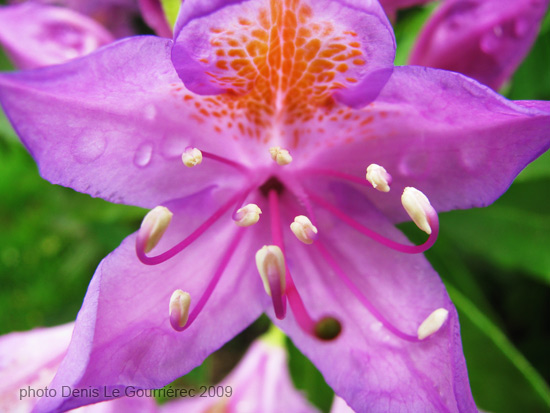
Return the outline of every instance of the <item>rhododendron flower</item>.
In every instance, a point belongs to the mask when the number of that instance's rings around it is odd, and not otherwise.
[[[527,54],[537,36],[540,25],[549,4],[549,0],[445,0],[432,16],[420,34],[410,57],[410,63],[460,72],[477,80],[497,90],[508,80]]]
[[[65,65],[0,76],[0,102],[46,179],[108,200],[151,208],[137,234],[131,235],[99,265],[88,289],[69,350],[51,386],[98,387],[110,390],[128,385],[150,388],[161,387],[198,365],[211,353],[266,311],[322,372],[328,384],[356,411],[475,411],[461,346],[457,314],[437,274],[420,253],[433,244],[438,232],[437,211],[488,205],[504,192],[521,169],[549,147],[550,104],[546,102],[510,102],[475,81],[455,73],[418,67],[392,67],[395,47],[392,29],[378,3],[349,0],[285,0],[213,1],[185,0],[180,11],[173,40],[150,37],[128,38]],[[413,246],[393,225],[410,218],[429,235],[425,244]],[[41,399],[36,411],[67,410],[86,402],[78,398]]]

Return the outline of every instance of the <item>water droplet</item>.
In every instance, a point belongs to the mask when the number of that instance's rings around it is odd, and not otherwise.
[[[137,149],[134,156],[134,164],[139,167],[143,167],[147,166],[150,162],[152,157],[153,149],[153,145],[147,142],[143,142]]]
[[[103,132],[97,131],[93,131],[78,136],[72,141],[71,152],[76,161],[80,163],[90,163],[96,160],[103,155],[107,146],[107,137]]]
[[[480,41],[480,46],[481,50],[487,54],[494,54],[498,50],[500,42],[500,36],[502,36],[502,28],[500,28],[500,34],[497,34],[494,29],[491,31],[483,35]],[[495,27],[500,27],[499,25]]]
[[[526,18],[519,18],[515,21],[514,26],[514,32],[517,37],[523,37],[528,33],[531,26],[529,22]]]
[[[146,104],[144,111],[144,115],[145,119],[149,120],[153,120],[155,119],[157,115],[157,111],[156,107],[152,104],[148,104],[147,106]]]
[[[470,171],[474,171],[479,168],[486,164],[487,160],[489,156],[489,151],[487,147],[483,145],[471,144],[470,145],[466,144],[460,146],[459,150],[461,157],[462,164],[466,170]]]

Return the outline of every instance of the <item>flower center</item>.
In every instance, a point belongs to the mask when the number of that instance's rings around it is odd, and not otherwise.
[[[170,224],[172,214],[166,207],[160,206],[155,208],[146,215],[136,238],[137,257],[146,265],[156,265],[170,259],[191,244],[233,208],[232,218],[236,225],[236,230],[220,260],[209,283],[196,304],[192,306],[190,294],[178,289],[174,293],[170,301],[170,321],[175,330],[183,331],[193,323],[208,301],[242,239],[248,227],[259,222],[262,211],[258,205],[245,202],[253,194],[260,194],[259,201],[267,202],[273,244],[264,246],[256,252],[256,264],[267,294],[271,297],[275,314],[278,319],[286,319],[288,303],[297,322],[303,331],[321,340],[332,340],[338,337],[342,329],[340,320],[332,315],[324,314],[316,320],[308,311],[297,288],[287,263],[280,209],[282,196],[285,195],[285,208],[293,207],[286,199],[295,197],[297,208],[303,209],[288,226],[291,232],[304,244],[304,248],[315,248],[326,264],[339,280],[378,321],[396,336],[404,340],[415,342],[423,340],[438,331],[447,319],[448,311],[442,308],[436,309],[420,324],[416,335],[404,332],[390,322],[386,316],[362,293],[332,255],[330,247],[322,237],[323,229],[316,220],[315,211],[321,207],[342,222],[360,233],[389,248],[408,254],[420,253],[431,247],[437,238],[439,226],[437,214],[431,206],[427,197],[415,188],[408,187],[403,190],[402,205],[416,225],[430,236],[423,245],[405,245],[389,239],[365,226],[330,202],[320,193],[305,189],[298,178],[302,174],[311,174],[373,187],[385,193],[390,190],[391,176],[382,166],[372,164],[367,169],[366,180],[339,172],[327,170],[285,171],[278,176],[277,168],[285,168],[286,162],[277,162],[274,173],[260,185],[253,183],[234,194],[188,236],[170,249],[156,256],[147,255],[157,244]],[[182,156],[183,164],[189,167],[208,167],[202,164],[202,158],[224,163],[251,177],[253,173],[237,162],[193,148],[187,148]],[[277,151],[269,150],[274,161],[281,151],[290,156],[289,152],[277,147]],[[294,248],[292,253],[301,256]]]

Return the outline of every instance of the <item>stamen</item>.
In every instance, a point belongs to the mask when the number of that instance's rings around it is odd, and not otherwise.
[[[239,228],[234,238],[229,243],[229,248],[228,248],[220,261],[220,263],[207,287],[198,301],[196,305],[190,313],[186,324],[177,331],[183,331],[190,327],[202,310],[208,301],[216,287],[240,242],[245,232],[244,228]]]
[[[383,167],[376,164],[372,164],[367,167],[366,174],[366,178],[368,182],[370,182],[373,187],[374,188],[382,192],[389,192],[392,179],[391,175],[386,171]]]
[[[286,273],[285,258],[280,248],[275,245],[264,245],[256,254],[256,266],[264,284],[265,291],[272,299],[276,317],[280,320],[285,319],[286,303],[284,293],[286,286]]]
[[[412,187],[406,187],[402,195],[401,199],[404,209],[419,228],[428,234],[432,234],[432,229],[429,221],[437,220],[437,214],[431,205],[427,197],[420,191]]]
[[[193,167],[198,165],[202,163],[203,155],[202,153],[199,149],[195,148],[189,147],[183,152],[182,156],[182,160],[184,165],[188,167]]]
[[[295,218],[293,223],[291,223],[290,228],[296,237],[302,242],[306,244],[312,244],[317,237],[318,230],[312,223],[309,218],[303,215],[300,215]]]
[[[269,149],[272,159],[278,163],[276,164],[283,166],[291,163],[293,159],[288,150],[282,148],[278,146],[274,147],[272,147]]]
[[[234,216],[235,223],[239,226],[243,227],[247,227],[257,223],[259,221],[260,215],[262,212],[260,208],[255,204],[247,204],[247,205],[237,210]]]
[[[449,314],[448,310],[443,308],[439,308],[431,313],[422,323],[419,327],[417,333],[418,339],[423,340],[439,331],[447,319]]]
[[[235,204],[238,200],[242,198],[243,194],[250,192],[250,188],[248,188],[244,191],[239,192],[235,195],[227,202],[220,207],[217,211],[204,222],[192,233],[186,238],[167,251],[154,257],[147,256],[145,248],[149,235],[148,231],[140,229],[136,238],[136,253],[140,261],[147,265],[155,265],[160,264],[170,259],[190,245],[204,233],[209,228]],[[141,228],[144,228],[143,223]]]
[[[356,297],[366,309],[390,331],[398,337],[407,341],[414,342],[418,342],[419,340],[417,336],[410,335],[401,331],[387,320],[378,310],[359,290],[337,263],[322,243],[318,241],[315,245],[325,260],[332,269],[346,286]]]
[[[437,238],[439,230],[439,226],[437,214],[435,213],[429,217],[432,230],[433,230],[428,239],[422,244],[417,246],[411,245],[405,245],[389,239],[364,226],[322,198],[310,192],[308,192],[310,199],[336,216],[344,222],[359,232],[379,243],[400,252],[411,254],[421,253],[432,247]]]
[[[168,208],[161,206],[157,206],[147,213],[142,222],[139,232],[145,241],[144,252],[147,253],[151,251],[158,243],[164,234],[173,216],[172,212]]]
[[[187,323],[189,315],[189,308],[191,303],[191,299],[190,294],[179,289],[175,290],[170,299],[169,314],[170,322],[173,328],[177,331],[183,331]]]

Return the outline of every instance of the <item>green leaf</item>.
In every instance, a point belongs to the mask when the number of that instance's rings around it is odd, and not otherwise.
[[[479,310],[476,305],[457,289],[447,282],[447,289],[459,313],[461,325],[463,346],[468,366],[471,387],[474,397],[479,408],[488,411],[517,413],[521,411],[530,412],[547,412],[550,407],[550,388],[541,376],[507,338],[504,333]]]
[[[550,60],[550,13],[547,14],[542,26],[541,32],[527,57],[520,66],[513,77],[511,85],[506,94],[509,99],[516,100],[530,99],[531,100],[550,100],[550,77],[548,73],[548,63]]]
[[[183,0],[161,0],[161,4],[165,15],[170,26],[173,29],[175,25],[181,4]]]
[[[418,7],[406,10],[399,11],[397,20],[394,25],[394,29],[397,45],[396,52],[395,65],[406,65],[411,51],[422,28],[436,6],[434,3],[425,7]]]
[[[322,375],[317,369],[294,345],[288,338],[287,340],[287,348],[289,356],[289,361],[290,373],[295,387],[305,392],[309,401],[325,413],[329,413],[334,395],[333,391],[326,383]]]
[[[488,261],[508,272],[512,270],[521,271],[534,278],[550,286],[550,236],[550,211],[547,207],[550,203],[550,193],[547,189],[550,185],[550,178],[516,183],[494,204],[489,207],[465,211],[453,211],[441,215],[441,228],[457,247],[471,258]]]

